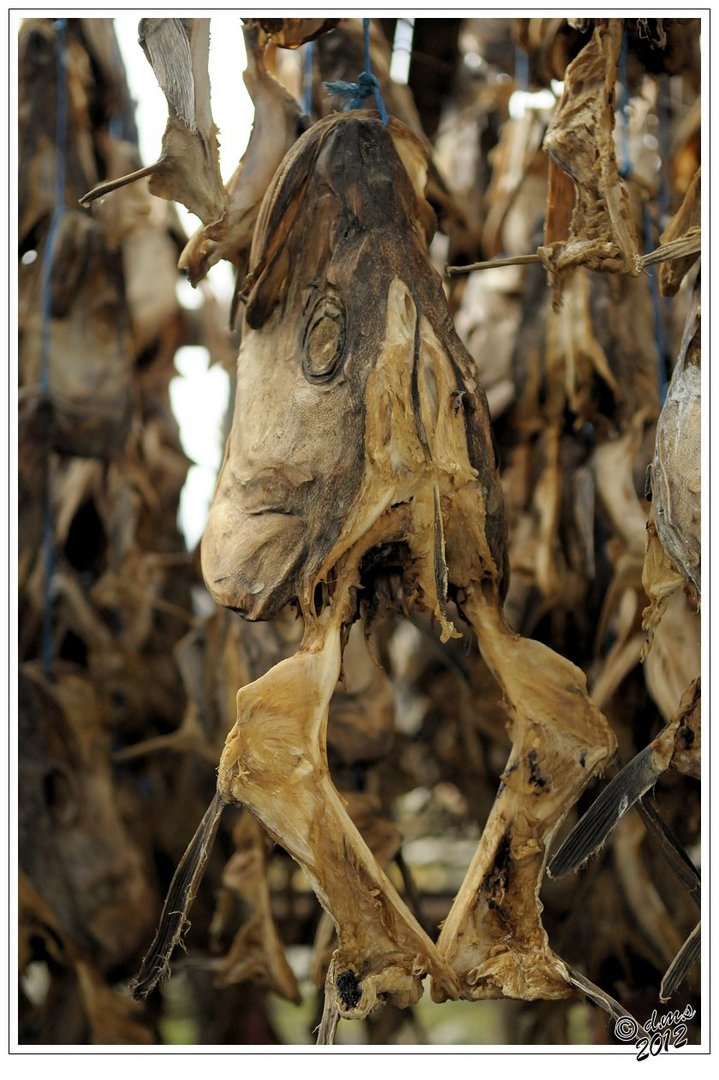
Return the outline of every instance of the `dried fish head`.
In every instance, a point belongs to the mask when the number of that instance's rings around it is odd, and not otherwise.
[[[98,703],[89,683],[73,675],[66,675],[52,687],[31,665],[24,665],[19,678],[19,836],[21,869],[53,911],[63,931],[77,949],[105,970],[130,958],[147,929],[154,899],[142,865],[140,852],[130,840],[113,799],[102,730],[97,715]]]
[[[233,424],[202,548],[203,574],[215,600],[252,618],[271,618],[289,599],[305,593],[336,541],[360,492],[365,468],[365,387],[383,347],[389,289],[395,277],[420,278],[427,274],[425,229],[432,215],[420,200],[393,142],[397,139],[418,183],[422,176],[420,143],[405,127],[393,121],[391,134],[378,121],[363,114],[331,117],[315,125],[290,151],[264,201],[253,246],[250,275],[245,285],[246,318],[238,364],[238,383]]]

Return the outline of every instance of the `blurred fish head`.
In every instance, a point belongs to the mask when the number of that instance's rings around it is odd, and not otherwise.
[[[19,792],[18,834],[20,867],[49,906],[64,934],[82,954],[91,958],[104,971],[131,959],[148,929],[156,899],[151,889],[140,851],[131,840],[117,806],[108,759],[109,734],[97,698],[90,683],[79,676],[66,674],[51,687],[33,664],[25,664],[20,671],[18,684]]]

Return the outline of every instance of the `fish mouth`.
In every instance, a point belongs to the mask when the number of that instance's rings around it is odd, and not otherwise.
[[[301,516],[301,505],[314,478],[298,469],[267,467],[245,478],[236,477],[235,497],[238,510],[249,516],[261,516],[273,514],[288,516]]]
[[[202,571],[206,584],[214,600],[219,604],[237,611],[250,620],[271,618],[297,591],[297,575],[305,560],[307,543],[306,522],[300,514],[284,506],[278,509],[257,502],[252,510],[241,510],[236,506],[213,508],[201,546]]]
[[[244,511],[246,515],[252,517],[256,516],[277,515],[292,517],[298,517],[296,511],[281,505],[270,505],[257,506],[250,508],[244,506]]]

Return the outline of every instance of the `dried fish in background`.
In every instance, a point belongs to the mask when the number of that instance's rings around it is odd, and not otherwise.
[[[219,149],[211,111],[209,77],[207,68],[209,52],[209,19],[150,19],[142,19],[139,26],[140,43],[167,99],[169,116],[160,157],[157,162],[118,179],[96,186],[82,198],[85,205],[129,183],[149,176],[151,194],[182,203],[207,224],[220,220],[224,204],[224,194],[219,167]]]
[[[322,81],[354,80],[366,64],[361,20],[243,20],[256,122],[248,149],[226,188],[220,180],[207,65],[208,19],[144,19],[146,54],[166,93],[169,117],[160,161],[144,168],[110,19],[24,20],[21,30],[20,351],[20,655],[31,711],[75,733],[23,740],[21,820],[37,805],[52,845],[52,897],[36,870],[44,848],[23,830],[20,920],[21,1042],[292,1044],[334,1037],[350,1043],[615,1043],[611,1015],[649,1016],[669,996],[700,1009],[697,913],[700,821],[699,568],[699,311],[696,305],[701,117],[698,94],[700,20],[433,19],[372,19],[369,55],[391,118],[385,134],[375,112],[339,114]],[[252,622],[214,604],[201,585],[200,552],[186,552],[176,520],[188,466],[168,394],[178,347],[203,344],[231,372],[238,340],[203,280],[195,312],[177,302],[178,261],[197,283],[219,258],[235,267],[237,311],[246,306],[235,418],[202,557],[217,599],[267,621]],[[578,838],[649,753],[655,794],[635,801],[579,874],[547,878],[542,871],[568,836]],[[555,312],[544,265],[502,266],[502,257],[604,242],[622,249],[620,274],[601,257],[562,272],[563,305]],[[572,106],[593,119],[579,140],[598,170],[578,183],[541,147],[546,127],[572,132]],[[157,982],[193,902],[186,954],[173,957],[170,978],[138,1005],[127,994],[169,889],[169,913],[139,989]],[[53,234],[60,71],[65,70],[70,100],[63,220]],[[202,227],[186,242],[171,203],[173,197],[202,209]],[[65,780],[98,812],[61,821]],[[41,335],[50,329],[51,396],[38,393]],[[430,268],[484,261],[500,264],[442,281]],[[393,83],[392,40],[410,62],[407,85]],[[77,837],[95,878],[79,877],[68,847]],[[85,347],[68,358],[59,329],[83,332]],[[221,809],[215,765],[230,731],[219,777],[223,796],[252,810]],[[108,305],[84,326],[94,282]],[[469,999],[467,1027],[440,1000]],[[83,418],[57,390],[70,375]],[[93,353],[104,360],[106,394],[93,380]],[[662,299],[643,270],[659,259]],[[661,420],[662,363],[672,387]],[[182,853],[209,803],[197,845]],[[646,467],[654,459],[656,491],[645,488]],[[126,872],[106,873],[107,852]],[[576,80],[590,62],[592,85]]]
[[[92,211],[78,209],[78,200],[96,181],[140,164],[130,100],[110,19],[24,19],[20,29],[21,168],[31,181],[21,187],[19,366],[22,445],[18,651],[21,664],[19,835],[24,894],[35,898],[20,907],[21,979],[20,1041],[27,1044],[160,1042],[156,1016],[130,1002],[125,991],[164,890],[162,860],[173,864],[182,852],[160,806],[166,796],[194,812],[203,777],[192,767],[183,777],[154,760],[144,769],[118,764],[113,755],[127,745],[176,727],[184,706],[172,650],[194,620],[190,593],[195,575],[177,525],[177,505],[188,467],[168,398],[175,350],[192,338],[190,321],[177,300],[177,224],[171,207],[149,195],[145,181],[112,194]]]
[[[339,19],[298,19],[288,18],[284,19],[252,18],[243,20],[244,26],[249,30],[257,29],[271,42],[279,47],[294,49],[334,29],[340,21]]]
[[[645,624],[651,636],[661,618],[669,594],[679,585],[686,584],[697,603],[701,592],[701,532],[700,511],[701,489],[701,430],[700,301],[695,289],[679,354],[657,429],[656,447],[650,475],[652,506],[648,530],[648,544],[644,575],[644,587],[652,603],[645,614]]]
[[[622,20],[600,20],[595,27],[592,38],[565,71],[563,95],[545,136],[544,145],[551,157],[574,180],[576,200],[567,239],[546,253],[554,274],[578,265],[606,272],[635,273],[638,244],[626,190],[619,175],[614,146],[614,91],[623,31]]]
[[[227,185],[224,210],[219,221],[208,221],[191,239],[180,257],[179,268],[186,271],[191,284],[196,285],[219,259],[227,259],[236,266],[240,283],[246,274],[249,251],[261,201],[276,171],[285,155],[304,128],[301,111],[296,101],[273,76],[265,64],[263,47],[258,43],[258,35],[246,27],[244,32],[248,63],[243,77],[254,106],[254,119],[248,147]]]

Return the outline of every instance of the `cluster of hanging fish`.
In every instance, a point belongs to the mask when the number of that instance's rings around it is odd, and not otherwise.
[[[238,692],[226,727],[199,741],[219,758],[216,793],[178,868],[134,991],[143,999],[168,972],[173,949],[181,940],[226,806],[244,806],[228,877],[256,914],[232,945],[218,978],[257,978],[294,1001],[300,996],[272,917],[264,836],[283,847],[303,869],[327,916],[314,961],[326,992],[317,1041],[331,1043],[339,1019],[363,1019],[385,1002],[405,1010],[417,1002],[429,976],[432,999],[575,999],[579,990],[617,1019],[629,1010],[560,956],[543,925],[541,894],[554,839],[590,784],[611,768],[618,746],[609,708],[618,685],[639,660],[670,654],[677,623],[698,641],[700,582],[700,309],[696,276],[680,350],[661,412],[650,350],[621,348],[649,265],[661,261],[661,289],[675,293],[699,256],[699,173],[655,252],[640,253],[632,178],[622,178],[616,156],[614,91],[621,59],[624,20],[596,20],[574,28],[585,40],[563,73],[563,95],[541,135],[507,125],[505,139],[518,138],[527,165],[548,152],[544,238],[534,254],[541,319],[527,301],[513,362],[526,370],[513,416],[524,441],[500,463],[492,420],[509,406],[506,395],[484,393],[482,353],[471,355],[454,327],[463,321],[462,302],[450,301],[429,252],[438,214],[447,213],[447,194],[431,150],[371,53],[390,118],[385,124],[369,96],[365,108],[330,113],[313,123],[267,67],[268,52],[343,33],[332,20],[245,20],[246,82],[256,108],[248,149],[226,187],[221,182],[217,138],[209,103],[209,19],[144,19],[140,41],[167,98],[169,117],[159,161],[89,190],[85,206],[143,177],[155,195],[181,202],[203,222],[181,253],[179,265],[196,285],[220,258],[237,269],[232,322],[242,313],[234,415],[201,549],[203,579],[216,604],[270,625],[259,654],[221,675]],[[369,655],[388,658],[392,628],[409,617],[462,667],[462,638],[479,645],[470,681],[484,679],[485,698],[473,704],[495,737],[507,723],[510,749],[463,881],[439,928],[430,925],[390,871],[403,839],[373,804],[338,784],[344,766],[388,758],[393,740],[395,693],[386,672]],[[699,777],[699,674],[691,659],[674,673],[682,700],[660,694],[667,726],[611,780],[549,861],[553,878],[579,867],[622,823],[635,802],[691,896],[698,896],[698,873],[667,825],[641,799],[667,769]],[[586,671],[530,632],[552,606],[569,611],[582,593],[576,566],[589,567],[595,556],[594,500],[602,504],[615,532],[614,568],[596,639],[613,643],[588,692]],[[669,999],[697,957],[697,932],[670,962],[660,993]],[[634,478],[637,454],[655,428],[648,521]],[[603,344],[591,327],[598,296],[625,316]],[[523,198],[520,181],[492,222],[498,251],[508,218]],[[224,634],[243,638],[245,623],[223,615]],[[572,461],[574,433],[583,430],[589,450]],[[470,287],[481,292],[491,270],[475,270]],[[531,361],[541,335],[541,363]]]

